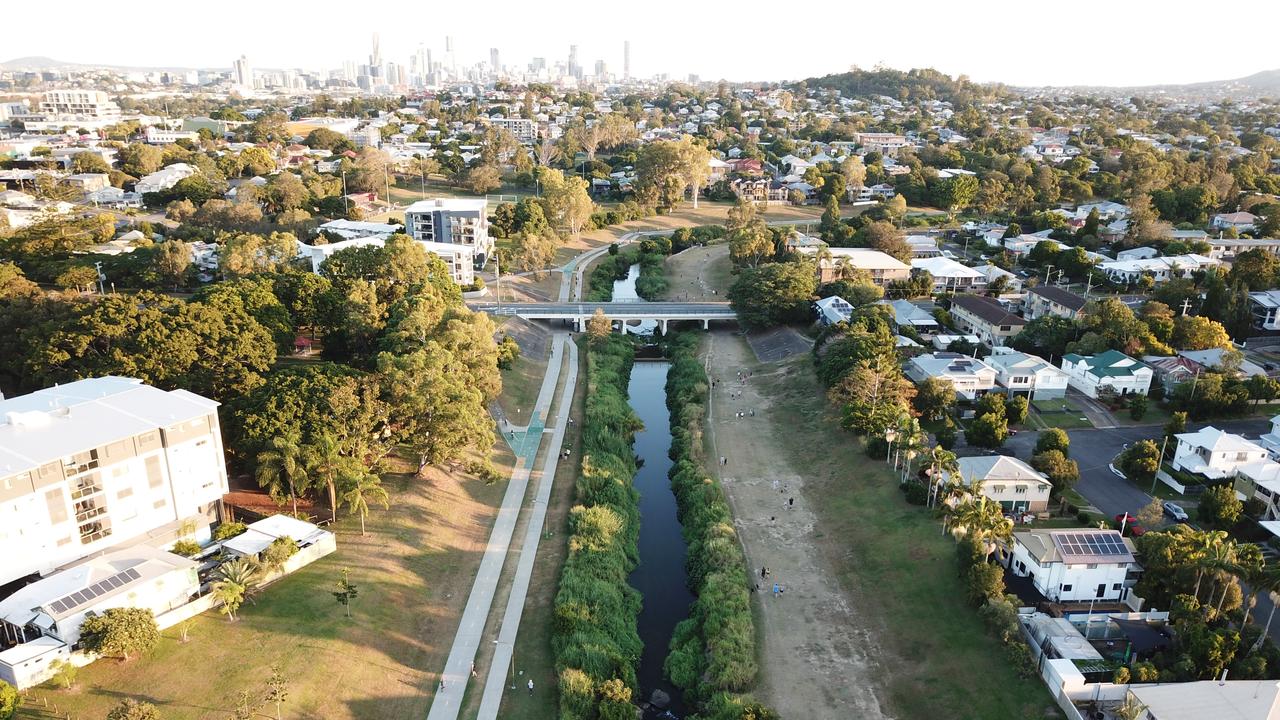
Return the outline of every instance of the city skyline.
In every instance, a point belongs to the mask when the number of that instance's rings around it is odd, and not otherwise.
[[[1280,65],[1264,43],[1240,44],[1229,53],[1185,53],[1185,24],[1181,13],[1152,14],[1143,4],[1113,5],[1096,0],[1082,0],[1073,16],[1096,19],[1091,26],[1028,34],[1014,3],[1000,0],[981,18],[954,17],[942,3],[926,3],[912,24],[870,29],[856,10],[833,5],[814,8],[808,17],[823,19],[819,24],[797,16],[793,32],[776,32],[777,40],[744,52],[731,52],[714,37],[740,38],[760,31],[747,18],[723,17],[712,8],[658,3],[629,20],[623,32],[603,38],[591,17],[597,6],[575,1],[563,3],[563,18],[543,24],[536,16],[520,22],[518,28],[496,27],[491,32],[465,31],[476,24],[469,7],[435,7],[430,34],[410,30],[416,7],[390,2],[382,17],[344,20],[342,42],[280,44],[278,32],[283,25],[296,29],[294,36],[325,35],[333,30],[318,19],[298,15],[283,7],[263,7],[232,1],[223,13],[203,20],[201,35],[154,33],[147,43],[119,44],[111,39],[148,26],[148,12],[102,17],[91,26],[72,27],[56,52],[39,36],[10,37],[5,59],[47,55],[61,62],[142,67],[230,68],[233,60],[245,54],[255,68],[329,71],[368,60],[371,35],[380,34],[382,61],[408,66],[421,46],[464,68],[488,61],[494,48],[509,67],[525,67],[537,58],[567,63],[570,46],[577,46],[577,65],[589,74],[599,60],[617,74],[646,79],[661,74],[677,80],[694,74],[705,80],[754,81],[794,80],[880,65],[901,69],[928,67],[980,81],[1022,85],[1136,85],[1188,83],[1242,77]],[[1222,17],[1246,14],[1263,25],[1280,20],[1280,7],[1255,7],[1240,0],[1227,0],[1216,7]],[[1040,41],[1045,37],[1060,37],[1063,50],[1082,46],[1065,38],[1087,37],[1096,26],[1097,49],[1063,55]],[[500,2],[493,7],[493,14],[528,12]],[[20,26],[26,13],[35,23],[35,8],[14,9]],[[1123,28],[1123,42],[1101,42]],[[821,32],[826,28],[843,28],[842,35]],[[241,20],[251,8],[254,23]],[[394,22],[397,12],[408,22]]]

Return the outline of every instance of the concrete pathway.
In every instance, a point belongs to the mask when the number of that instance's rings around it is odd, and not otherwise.
[[[578,363],[578,350],[567,334],[558,334],[557,339],[562,340],[569,350],[566,381],[561,393],[551,441],[546,453],[509,596],[483,692],[477,720],[496,720],[501,704],[531,577],[544,526],[547,507],[552,489],[576,386]]]
[[[515,441],[508,437],[517,455],[512,475],[494,524],[443,673],[428,715],[428,720],[456,720],[460,709],[477,651],[509,548],[519,511],[523,504],[531,471],[543,433],[543,421],[550,407],[561,369],[565,334],[559,334],[559,342],[553,342],[551,355],[533,412],[529,430],[522,433],[517,432]],[[576,346],[571,351],[576,366]]]

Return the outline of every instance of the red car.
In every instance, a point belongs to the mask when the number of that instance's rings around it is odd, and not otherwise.
[[[1145,528],[1138,524],[1136,517],[1126,512],[1116,515],[1114,519],[1118,527],[1123,526],[1131,536],[1136,537],[1142,536],[1145,532]]]

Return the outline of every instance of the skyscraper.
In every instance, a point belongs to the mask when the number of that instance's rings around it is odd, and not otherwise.
[[[604,60],[596,60],[595,67],[595,75],[598,81],[602,79],[607,75],[607,66]]]
[[[580,78],[582,73],[577,61],[577,45],[570,45],[567,69],[567,74],[576,78]]]
[[[235,60],[233,64],[233,76],[234,84],[243,91],[252,91],[254,88],[253,71],[246,56],[242,54],[239,59]]]
[[[491,69],[495,74],[501,71],[499,52],[498,48],[490,48],[490,63]]]
[[[631,49],[629,40],[625,40],[624,44],[623,71],[623,79],[625,80],[630,79],[631,74],[630,59],[630,53]]]
[[[372,40],[372,51],[370,57],[370,73],[374,78],[379,77],[383,74],[382,65],[382,60],[380,52],[380,41],[378,33],[373,33]]]
[[[450,73],[456,73],[456,67],[454,41],[452,36],[446,36],[445,41],[445,64]]]

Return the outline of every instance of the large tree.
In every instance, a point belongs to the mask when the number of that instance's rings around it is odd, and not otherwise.
[[[143,653],[151,649],[159,642],[160,634],[153,614],[149,609],[121,607],[108,609],[100,614],[89,612],[80,628],[82,646],[90,652],[106,656],[120,657],[127,661],[133,655]]]
[[[756,268],[743,269],[730,288],[728,295],[741,323],[747,328],[761,328],[779,324],[802,321],[808,317],[809,303],[816,289],[816,281],[812,261],[796,261],[781,263],[767,263]]]

